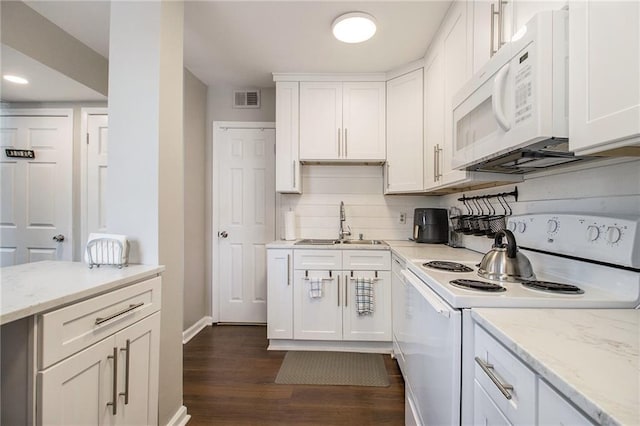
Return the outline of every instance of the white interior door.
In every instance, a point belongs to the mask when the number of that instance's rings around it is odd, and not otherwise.
[[[72,138],[73,112],[69,109],[49,110],[3,110],[0,119],[0,145],[2,149],[0,160],[0,180],[1,184],[0,209],[0,267],[43,260],[72,260]],[[33,150],[36,158],[9,158],[5,149]]]
[[[87,118],[87,156],[86,209],[86,230],[83,234],[81,243],[81,247],[85,246],[89,233],[102,233],[106,232],[106,183],[108,163],[108,116],[105,114],[89,114]]]
[[[229,127],[215,132],[218,139],[219,163],[219,218],[218,222],[219,314],[219,322],[237,322],[266,323],[267,272],[266,267],[266,244],[275,238],[275,129],[233,128]]]

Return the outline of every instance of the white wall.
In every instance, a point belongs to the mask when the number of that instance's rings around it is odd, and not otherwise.
[[[185,184],[184,202],[185,206],[184,219],[185,234],[184,257],[185,266],[184,287],[184,310],[183,329],[187,329],[204,317],[209,315],[209,287],[206,277],[207,264],[206,255],[206,242],[209,238],[206,232],[205,205],[206,193],[205,189],[206,151],[207,140],[206,135],[207,124],[206,119],[207,86],[185,69],[184,94]]]
[[[519,193],[518,202],[513,202],[511,197],[507,199],[515,214],[552,212],[575,213],[587,213],[597,215],[631,215],[637,217],[640,213],[640,160],[627,159],[623,160],[609,160],[545,172],[526,176],[522,183],[478,191],[463,193],[470,196],[512,191],[516,185]],[[484,252],[490,248],[490,240],[484,237],[464,236],[465,246]],[[464,194],[458,193],[443,197],[443,205],[462,207],[462,203],[456,200]],[[500,206],[494,201],[497,210],[501,211]]]
[[[397,196],[384,196],[382,166],[318,166],[304,165],[302,169],[302,195],[284,194],[280,195],[281,203],[277,217],[279,230],[277,235],[283,236],[282,223],[284,213],[290,209],[296,212],[296,237],[301,238],[337,238],[339,230],[339,206],[341,201],[345,203],[346,222],[351,228],[352,234],[351,238],[357,238],[361,232],[366,239],[405,240],[412,235],[413,209],[420,207],[440,207],[440,197],[428,197],[423,195]],[[406,213],[406,224],[399,223],[400,213]]]

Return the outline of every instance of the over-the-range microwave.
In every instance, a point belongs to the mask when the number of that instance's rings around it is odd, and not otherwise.
[[[522,173],[578,160],[568,149],[568,12],[564,10],[539,12],[515,34],[512,40],[499,50],[453,98],[453,167],[459,169],[513,173]]]

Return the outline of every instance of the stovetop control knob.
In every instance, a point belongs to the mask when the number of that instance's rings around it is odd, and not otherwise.
[[[559,226],[558,221],[554,219],[550,219],[547,223],[547,232],[549,233],[553,233],[557,231]]]
[[[520,233],[524,233],[526,229],[526,223],[524,222],[519,222],[517,225],[517,231]]]
[[[594,225],[591,225],[587,227],[587,237],[588,241],[595,241],[599,238],[600,234],[600,231],[598,227]]]
[[[516,222],[513,221],[509,221],[507,227],[510,231],[515,232],[516,228]]]
[[[610,226],[612,227],[608,227],[606,234],[607,241],[610,243],[616,243],[620,240],[621,236],[621,232],[619,228],[614,226]]]

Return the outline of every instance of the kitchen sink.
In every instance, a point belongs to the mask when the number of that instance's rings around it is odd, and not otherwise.
[[[330,245],[339,244],[340,242],[339,240],[333,239],[304,239],[295,243],[294,245]]]
[[[304,239],[295,243],[294,245],[338,245],[342,244],[353,245],[379,245],[384,246],[389,245],[385,242],[380,240],[342,240],[342,241],[335,239]]]
[[[385,242],[380,240],[344,240],[340,243],[344,244],[355,245],[389,245]]]

